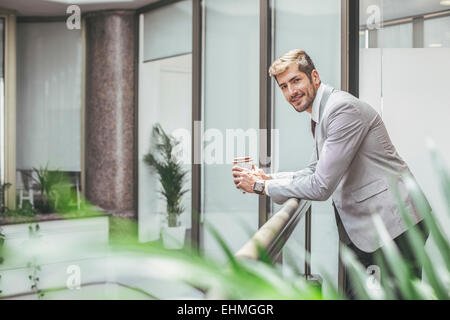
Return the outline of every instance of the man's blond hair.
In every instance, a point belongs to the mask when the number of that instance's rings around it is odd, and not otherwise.
[[[312,72],[315,68],[314,63],[306,52],[300,49],[295,49],[286,53],[273,62],[269,69],[269,73],[271,77],[275,77],[280,74],[284,72],[290,65],[294,63],[298,65],[299,71],[305,73],[311,81],[311,76]]]

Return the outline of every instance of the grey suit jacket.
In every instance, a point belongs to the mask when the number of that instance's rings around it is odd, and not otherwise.
[[[381,241],[376,235],[371,215],[375,213],[379,214],[393,240],[407,229],[404,223],[389,183],[391,177],[394,177],[400,194],[411,214],[412,220],[417,223],[423,220],[413,205],[400,174],[406,172],[412,175],[407,165],[398,154],[390,139],[381,117],[371,106],[348,93],[334,89],[326,84],[320,105],[319,118],[315,131],[315,146],[310,164],[307,168],[294,173],[281,173],[272,175],[273,180],[266,181],[266,190],[275,203],[281,204],[290,198],[295,198],[319,201],[325,201],[331,196],[348,237],[361,251],[372,252],[381,247]],[[342,242],[342,231],[340,237]]]

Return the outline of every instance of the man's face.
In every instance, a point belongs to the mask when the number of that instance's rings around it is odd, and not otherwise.
[[[296,111],[301,112],[307,111],[311,112],[314,99],[316,95],[317,89],[320,84],[320,79],[316,70],[313,71],[312,76],[312,82],[306,74],[298,70],[297,64],[293,63],[282,73],[276,76],[277,81],[282,92],[287,101],[293,106]]]

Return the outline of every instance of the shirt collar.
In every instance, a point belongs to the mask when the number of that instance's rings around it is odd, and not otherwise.
[[[313,102],[312,110],[311,114],[311,118],[314,122],[319,123],[320,119],[319,120],[320,114],[320,106],[324,91],[324,84],[321,83],[317,91],[316,96]]]

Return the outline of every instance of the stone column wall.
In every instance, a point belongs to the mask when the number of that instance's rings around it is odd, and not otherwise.
[[[94,12],[86,15],[86,114],[85,122],[86,138],[85,144],[86,196],[88,200],[104,209],[114,211],[124,211],[135,210],[135,196],[134,192],[135,176],[134,157],[136,156],[135,141],[135,74],[137,70],[135,59],[135,53],[137,49],[136,20],[135,12],[118,10],[116,11]]]

